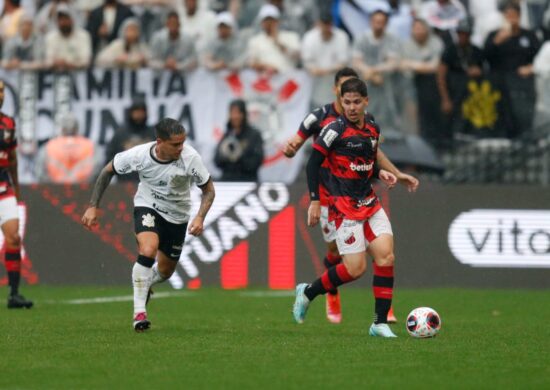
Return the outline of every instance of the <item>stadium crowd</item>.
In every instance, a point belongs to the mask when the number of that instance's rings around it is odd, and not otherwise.
[[[147,67],[185,73],[202,66],[210,71],[252,69],[267,76],[302,67],[314,79],[311,106],[320,106],[332,100],[332,79],[336,71],[345,66],[353,66],[368,83],[370,100],[369,110],[384,129],[420,135],[436,149],[445,150],[452,147],[457,134],[480,135],[486,128],[510,139],[526,133],[548,120],[550,97],[550,2],[546,0],[425,0],[314,1],[306,0],[4,0],[0,17],[1,67],[6,69],[43,70],[58,72],[76,71],[94,67],[135,69]],[[133,103],[127,124],[113,138],[107,148],[106,159],[131,145],[151,139],[153,133],[146,126],[146,105],[138,99]],[[499,112],[498,119],[491,120],[490,108],[483,105],[493,106]],[[92,152],[82,155],[93,161]],[[60,136],[72,137],[73,133],[69,131]],[[40,178],[48,176],[42,168]]]

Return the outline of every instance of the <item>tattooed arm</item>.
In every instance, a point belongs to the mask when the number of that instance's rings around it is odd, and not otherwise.
[[[82,218],[82,223],[85,227],[89,229],[98,223],[97,218],[97,209],[99,206],[100,201],[106,189],[109,185],[112,178],[115,174],[112,161],[103,168],[94,186],[91,199],[89,205]]]
[[[191,235],[198,236],[203,232],[204,228],[203,224],[206,216],[210,208],[213,203],[215,196],[215,191],[213,183],[211,177],[207,183],[199,187],[201,189],[202,193],[201,203],[197,214],[189,226],[188,230]]]

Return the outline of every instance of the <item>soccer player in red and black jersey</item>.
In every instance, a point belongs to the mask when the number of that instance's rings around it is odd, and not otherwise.
[[[374,260],[373,290],[375,298],[375,319],[369,330],[369,335],[383,337],[396,337],[387,324],[387,316],[391,306],[393,291],[393,235],[390,223],[370,183],[377,178],[391,187],[397,182],[396,176],[390,172],[376,166],[380,128],[365,111],[368,104],[367,85],[361,80],[354,78],[344,82],[341,87],[341,101],[344,114],[323,128],[314,145],[314,149],[307,166],[307,173],[311,202],[308,212],[308,225],[313,226],[319,222],[321,211],[319,189],[319,169],[326,157],[329,169],[329,178],[327,182],[329,193],[329,220],[335,221],[337,246],[344,262],[330,268],[318,279],[311,284],[300,283],[296,289],[296,299],[293,309],[294,320],[299,323],[303,322],[310,302],[316,297],[358,278],[367,270],[367,252]]]
[[[5,238],[5,264],[8,276],[8,280],[10,288],[10,292],[7,303],[7,308],[32,308],[33,302],[20,295],[18,290],[20,280],[21,258],[21,239],[19,233],[19,221],[17,201],[19,198],[19,188],[17,172],[17,157],[16,150],[17,142],[15,132],[15,123],[14,119],[0,112],[0,223],[2,232]],[[3,104],[4,98],[4,82],[0,79],[0,109]]]
[[[289,139],[283,149],[283,153],[291,159],[303,145],[307,139],[311,137],[315,140],[323,128],[343,113],[340,96],[340,86],[349,79],[359,77],[354,69],[347,67],[336,72],[334,80],[335,101],[310,112],[302,122],[298,131],[293,137]],[[327,250],[324,260],[324,264],[327,269],[340,263],[342,259],[336,245],[336,229],[333,222],[328,221],[328,190],[325,184],[328,179],[328,163],[325,159],[320,169],[320,193],[321,215],[320,223],[324,241],[327,245]],[[408,187],[409,191],[416,191],[419,184],[418,180],[412,176],[401,172],[385,155],[379,148],[376,157],[379,166],[395,175],[400,183]],[[326,311],[327,319],[333,323],[340,323],[342,319],[340,297],[336,288],[326,295]],[[395,322],[396,319],[391,308],[388,317],[388,322]]]

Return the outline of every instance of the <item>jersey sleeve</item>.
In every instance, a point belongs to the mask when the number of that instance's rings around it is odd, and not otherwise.
[[[114,156],[113,161],[113,166],[114,172],[118,175],[122,175],[137,171],[138,161],[138,154],[136,148],[131,148],[131,149],[118,153]]]
[[[327,156],[329,152],[332,148],[336,140],[340,138],[342,133],[342,127],[339,120],[337,120],[325,126],[321,131],[319,136],[313,145],[313,148],[317,150],[323,154],[323,155]]]
[[[210,174],[204,164],[200,156],[196,154],[191,160],[189,168],[190,175],[192,175],[193,181],[199,186],[203,186],[208,182],[210,178]]]
[[[297,134],[304,139],[310,138],[308,137],[319,134],[321,130],[321,126],[322,118],[325,116],[324,107],[320,107],[309,113],[301,123]]]
[[[9,120],[10,120],[8,128],[11,130],[5,130],[6,132],[4,136],[6,137],[5,142],[6,140],[8,150],[12,150],[16,148],[17,146],[16,124],[14,119],[10,117]]]

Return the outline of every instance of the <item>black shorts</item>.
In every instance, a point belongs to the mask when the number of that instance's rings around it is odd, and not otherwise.
[[[181,253],[185,238],[187,229],[187,223],[179,224],[175,224],[167,221],[157,212],[153,209],[145,207],[134,207],[134,223],[136,235],[143,232],[153,232],[157,234],[159,238],[159,250],[172,260],[178,261]]]

